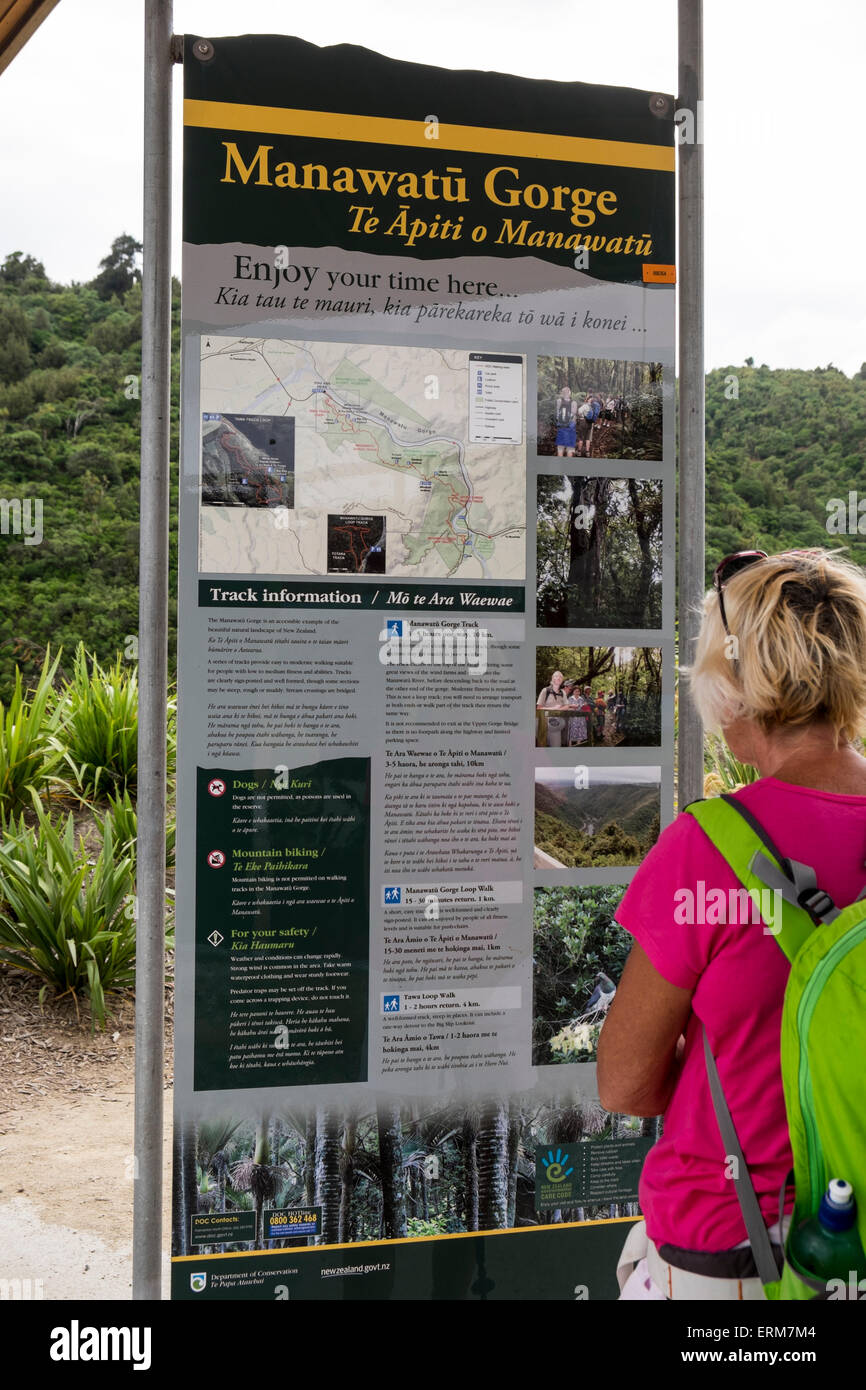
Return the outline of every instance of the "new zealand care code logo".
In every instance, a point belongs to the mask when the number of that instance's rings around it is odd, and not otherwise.
[[[567,1152],[557,1147],[555,1153],[551,1150],[541,1158],[545,1181],[554,1184],[563,1183],[575,1170],[569,1164],[569,1156]]]
[[[575,1164],[568,1150],[558,1146],[554,1150],[552,1146],[538,1152],[536,1166],[536,1206],[540,1211],[570,1208],[577,1203],[577,1178]]]

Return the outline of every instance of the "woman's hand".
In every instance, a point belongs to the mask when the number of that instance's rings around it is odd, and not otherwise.
[[[683,1035],[691,1010],[692,991],[672,985],[658,973],[641,947],[634,943],[599,1037],[597,1053],[597,1082],[601,1103],[607,1111],[638,1116],[654,1116],[664,1112],[677,1078],[685,1042]]]

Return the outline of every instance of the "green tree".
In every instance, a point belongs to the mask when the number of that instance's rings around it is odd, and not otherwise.
[[[378,1139],[382,1208],[381,1235],[386,1238],[402,1238],[407,1232],[405,1177],[403,1165],[402,1126],[399,1105],[383,1103],[378,1108]]]
[[[142,250],[142,244],[128,234],[123,234],[113,241],[109,252],[100,262],[100,272],[91,283],[101,300],[108,300],[115,296],[119,298],[126,294],[141,277],[141,273],[136,264],[136,257]]]
[[[316,1117],[315,1163],[315,1203],[322,1207],[322,1227],[319,1244],[335,1244],[339,1241],[341,1190],[340,1159],[341,1155],[339,1114],[332,1106],[317,1106]]]
[[[481,1112],[477,1143],[478,1165],[478,1230],[503,1229],[508,1223],[509,1153],[509,1119],[507,1106],[501,1099],[484,1105]]]

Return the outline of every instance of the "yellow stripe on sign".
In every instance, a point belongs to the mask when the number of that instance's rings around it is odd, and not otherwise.
[[[635,1224],[642,1218],[630,1217],[618,1217],[590,1221],[549,1224],[530,1227],[489,1229],[479,1232],[440,1233],[430,1236],[389,1238],[307,1247],[289,1247],[291,1259],[309,1252],[329,1255],[334,1251],[348,1249],[370,1249],[385,1246],[404,1246],[428,1243],[503,1236],[522,1236],[548,1231],[561,1232],[572,1229],[629,1223]],[[256,1250],[207,1255],[200,1254],[171,1256],[171,1264],[193,1261],[241,1259],[271,1255],[286,1255],[286,1247],[274,1250]]]
[[[673,172],[675,167],[674,147],[440,123],[436,141],[425,138],[425,122],[357,115],[190,99],[184,100],[184,123],[188,126],[266,134],[294,136],[396,146],[443,149],[500,156],[541,158],[559,161]]]

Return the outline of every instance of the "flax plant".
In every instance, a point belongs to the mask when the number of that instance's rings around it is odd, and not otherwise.
[[[73,817],[69,815],[64,824],[54,825],[41,805],[37,808],[38,826],[30,828],[21,817],[17,825],[11,823],[0,849],[0,960],[43,980],[43,994],[51,987],[59,996],[71,994],[77,1003],[80,995],[88,1000],[93,1025],[105,1026],[107,995],[110,991],[129,988],[134,984],[135,934],[134,859],[131,853],[117,849],[110,817],[106,818],[102,845],[96,859],[90,858],[83,840],[76,841]]]
[[[51,662],[49,652],[45,658],[36,688],[28,694],[24,691],[21,672],[17,667],[13,692],[8,705],[0,704],[0,818],[19,815],[23,809],[41,807],[42,795],[63,782],[58,773],[63,761],[63,750],[58,737],[62,724],[62,713],[54,696],[52,683],[59,660],[59,655]]]
[[[65,758],[73,772],[76,784],[85,796],[98,796],[135,787],[137,775],[138,702],[137,670],[119,655],[111,666],[101,667],[95,657],[88,657],[83,644],[79,643],[75,655],[72,679],[64,685],[60,702],[63,715]]]

